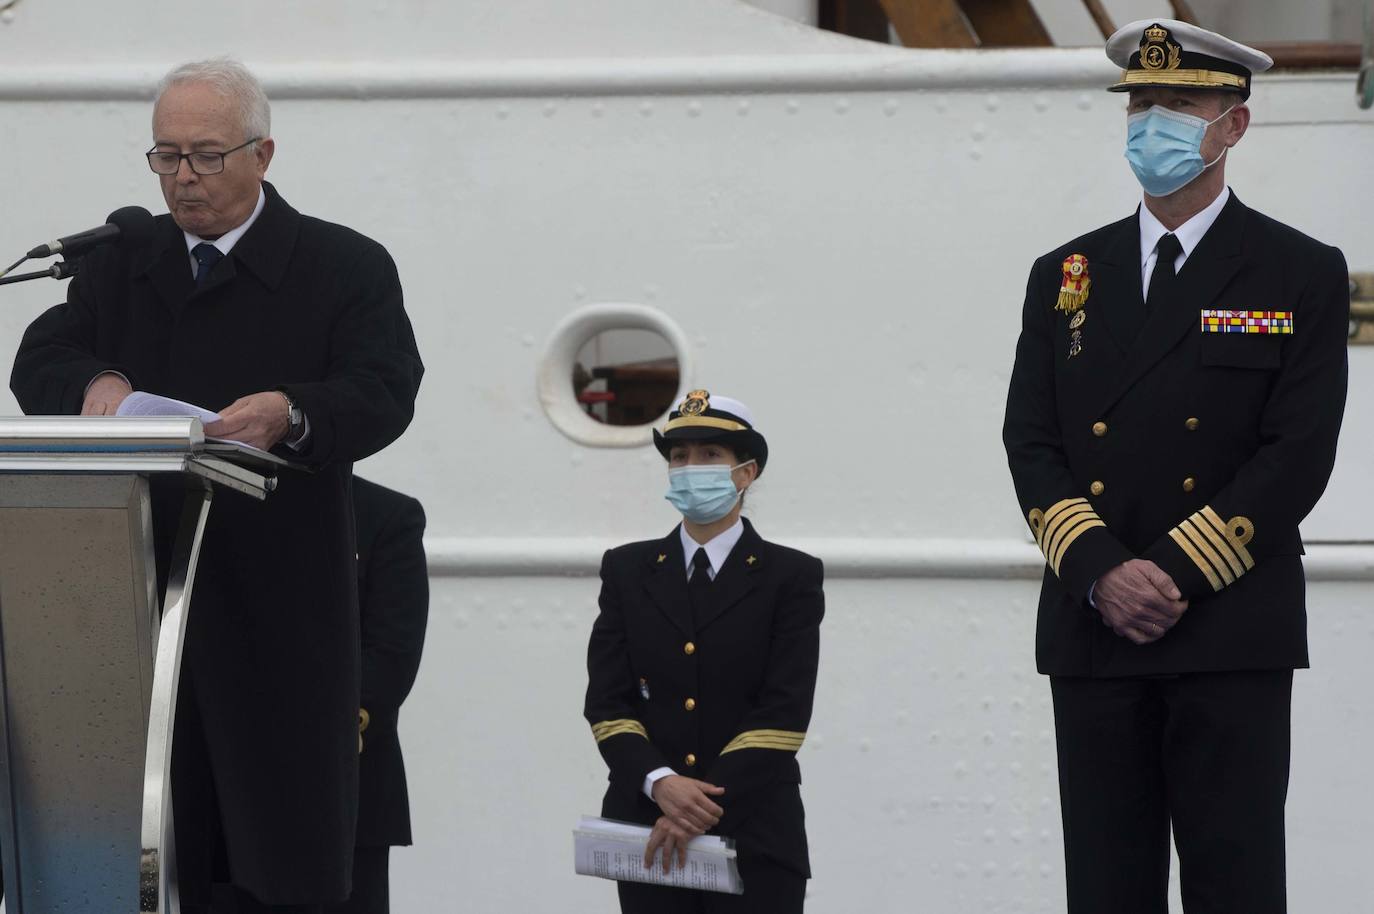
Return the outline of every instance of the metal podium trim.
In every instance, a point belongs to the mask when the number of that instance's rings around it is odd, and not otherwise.
[[[189,486],[170,565],[164,609],[158,634],[145,759],[144,793],[139,882],[139,914],[179,914],[179,906],[173,902],[169,873],[174,873],[170,784],[172,743],[182,652],[193,582],[213,492],[208,480],[200,480],[198,485]]]
[[[0,863],[5,879],[5,895],[6,899],[23,898],[23,870],[19,865],[18,825],[15,814],[15,799],[13,778],[5,777],[0,785],[0,824],[9,832],[8,841],[0,845],[8,848]],[[7,772],[12,771],[9,751],[11,740],[8,689],[0,688],[0,770]],[[5,673],[4,652],[0,649],[0,683],[6,682]],[[3,644],[3,614],[0,614],[0,644]]]

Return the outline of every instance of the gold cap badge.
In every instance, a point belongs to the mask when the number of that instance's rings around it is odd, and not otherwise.
[[[685,416],[701,416],[709,407],[710,394],[705,390],[690,391],[679,408],[679,412]]]
[[[1140,48],[1140,59],[1141,67],[1147,70],[1156,71],[1166,69],[1178,69],[1181,62],[1181,46],[1171,39],[1169,31],[1157,23],[1144,30]]]

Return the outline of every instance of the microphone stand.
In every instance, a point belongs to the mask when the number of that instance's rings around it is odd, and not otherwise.
[[[42,278],[51,278],[59,280],[66,279],[76,275],[80,267],[80,261],[68,261],[64,260],[56,263],[46,269],[22,274],[12,275],[0,274],[0,285],[3,285]]]

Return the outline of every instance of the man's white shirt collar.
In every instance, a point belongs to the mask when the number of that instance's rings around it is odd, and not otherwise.
[[[692,572],[695,553],[700,548],[705,548],[710,564],[710,576],[713,581],[729,555],[744,533],[744,523],[741,517],[731,527],[704,544],[699,544],[686,532],[685,524],[679,525],[680,537],[684,551],[685,563],[689,579]]]
[[[258,199],[254,209],[246,221],[237,227],[223,234],[217,239],[211,242],[223,254],[227,255],[242,236],[246,233],[256,220],[265,206],[265,192],[260,184]],[[183,232],[193,275],[195,274],[198,265],[192,251],[198,244],[207,243],[205,239],[187,232]]]
[[[1175,264],[1176,270],[1180,269],[1219,216],[1232,195],[1228,185],[1211,204],[1173,231],[1180,244],[1182,251]],[[1159,239],[1169,231],[1142,201],[1140,209],[1141,270],[1148,290],[1148,277]]]

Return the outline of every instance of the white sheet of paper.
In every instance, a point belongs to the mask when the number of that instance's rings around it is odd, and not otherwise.
[[[187,402],[142,391],[135,391],[126,397],[117,409],[116,416],[123,417],[190,417],[199,418],[204,425],[220,420],[219,414]]]
[[[739,875],[735,848],[720,836],[701,836],[688,843],[686,867],[680,867],[675,857],[671,871],[665,875],[662,868],[662,850],[658,852],[652,868],[643,867],[643,857],[651,832],[649,827],[593,817],[582,817],[574,833],[575,873],[595,877],[733,894],[743,894],[743,884]]]

